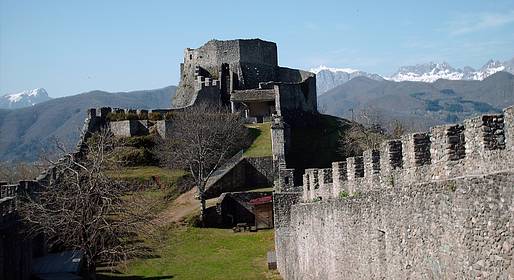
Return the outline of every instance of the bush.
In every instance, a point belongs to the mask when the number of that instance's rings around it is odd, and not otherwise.
[[[349,193],[345,191],[341,191],[339,194],[339,197],[341,200],[346,198],[349,197]]]
[[[119,121],[127,119],[124,112],[111,112],[107,114],[107,120],[111,121],[111,122],[115,121]]]
[[[153,154],[148,151],[148,150],[144,148],[126,147],[121,147],[117,149],[114,155],[116,161],[125,166],[149,165],[154,163],[155,161]]]
[[[171,112],[167,112],[164,117],[166,120],[171,120],[173,118],[174,114],[174,113],[170,111]]]
[[[164,119],[163,118],[162,114],[157,112],[150,112],[148,115],[148,119],[152,121],[156,121]]]
[[[125,114],[125,119],[128,120],[139,120],[139,115],[138,117],[137,113],[130,112],[130,113]]]
[[[128,146],[138,148],[145,148],[150,149],[154,147],[155,145],[155,140],[153,135],[147,135],[143,136],[139,136],[127,137],[120,138],[120,144],[124,146]]]
[[[147,120],[148,118],[148,113],[146,112],[141,112],[139,115],[139,119],[142,120]]]

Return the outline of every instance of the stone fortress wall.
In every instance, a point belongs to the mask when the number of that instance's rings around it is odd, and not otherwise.
[[[349,158],[344,162],[334,162],[331,169],[308,169],[303,176],[303,186],[295,186],[293,182],[293,169],[281,168],[274,196],[277,259],[279,272],[286,279],[514,279],[514,107],[504,109],[503,114],[482,116],[467,120],[463,124],[438,126],[428,132],[405,135],[401,139],[384,142],[380,150],[366,150],[362,157]]]
[[[45,255],[47,251],[46,245],[44,237],[27,238],[24,232],[17,209],[20,197],[24,197],[25,195],[34,196],[42,187],[47,186],[58,176],[57,171],[57,166],[63,164],[69,159],[66,155],[47,169],[39,176],[35,180],[21,181],[15,184],[0,183],[0,279],[11,279],[16,280],[29,279],[31,275],[32,262],[33,258],[39,257]],[[86,148],[85,144],[88,138],[95,132],[99,130],[106,124],[107,110],[103,108],[97,109],[90,109],[84,123],[79,141],[77,144],[76,151],[69,156],[76,158],[80,158],[84,153]]]

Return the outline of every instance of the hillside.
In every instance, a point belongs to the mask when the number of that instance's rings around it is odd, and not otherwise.
[[[479,114],[499,112],[503,108],[514,104],[514,76],[506,72],[499,72],[481,81],[447,80],[438,80],[433,83],[402,81],[404,82],[397,82],[385,80],[381,81],[374,80],[363,77],[358,77],[325,93],[318,98],[319,107],[324,113],[352,119],[352,109],[357,117],[360,111],[370,110],[376,113],[385,123],[395,119],[402,120],[415,129],[424,129],[437,124],[458,122],[468,117]]]
[[[168,108],[175,91],[174,85],[160,89],[113,93],[101,91],[93,91],[76,95],[60,98],[37,104],[31,107],[12,110],[0,110],[0,161],[35,161],[42,154],[55,154],[55,138],[70,148],[76,145],[88,108],[105,106],[125,108],[139,108],[143,109]]]

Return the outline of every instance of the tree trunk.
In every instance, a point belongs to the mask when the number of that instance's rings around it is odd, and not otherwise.
[[[200,219],[201,227],[205,227],[206,213],[206,201],[204,192],[201,192],[200,196],[201,208]]]
[[[96,280],[96,264],[92,263],[88,263],[90,264],[86,264],[86,271],[87,272],[83,273],[84,279],[92,280]]]

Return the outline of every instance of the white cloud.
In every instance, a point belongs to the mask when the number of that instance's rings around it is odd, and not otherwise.
[[[448,29],[451,35],[461,35],[503,26],[514,23],[514,10],[503,13],[492,13],[470,14],[462,15],[453,20],[448,23]]]

